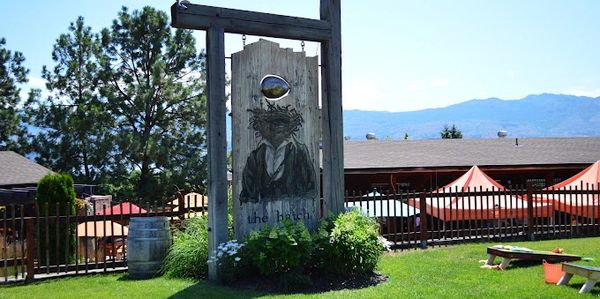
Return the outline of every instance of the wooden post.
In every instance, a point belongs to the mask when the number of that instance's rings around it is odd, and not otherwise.
[[[344,179],[343,150],[342,95],[341,48],[341,11],[340,0],[320,0],[320,14],[321,20],[328,21],[331,27],[331,38],[321,43],[323,92],[322,97],[322,126],[323,148],[323,193],[325,204],[325,214],[332,212],[336,214],[343,211]]]
[[[28,282],[32,282],[34,279],[34,253],[36,247],[34,243],[34,222],[32,218],[28,218],[26,221],[26,241],[27,245],[26,258],[26,273],[27,271],[26,280]]]
[[[527,232],[528,239],[532,241],[535,239],[534,232],[534,222],[533,203],[534,205],[533,197],[533,193],[532,186],[531,182],[527,182],[526,188],[527,198],[527,216],[528,222],[527,220],[528,225]]]
[[[185,212],[186,214],[187,212],[186,207],[188,207],[190,205],[186,206],[185,197],[183,194],[178,192],[177,195],[178,211],[179,217],[180,219],[184,219]]]
[[[425,192],[421,192],[419,197],[420,221],[420,241],[421,245],[419,246],[423,249],[427,248],[428,233],[427,232],[427,208],[426,201]]]
[[[207,77],[208,101],[207,99],[208,122],[208,195],[210,201],[208,205],[208,215],[209,257],[214,257],[218,245],[228,240],[227,192],[226,135],[226,118],[225,71],[224,31],[222,27],[212,26],[207,31],[206,39],[207,49],[207,66],[210,70]],[[216,263],[209,263],[209,280],[217,280]]]
[[[320,0],[320,20],[300,18],[206,6],[188,3],[182,5],[175,3],[171,8],[172,26],[179,28],[207,30],[207,49],[208,131],[209,191],[209,250],[211,255],[218,244],[227,240],[226,143],[225,119],[226,115],[225,98],[225,75],[224,32],[258,35],[283,38],[318,41],[322,43],[323,116],[322,120],[323,142],[323,191],[325,202],[325,211],[339,212],[343,210],[344,201],[343,194],[344,189],[343,146],[341,71],[341,35],[340,0]],[[215,265],[209,267],[209,278],[216,279]]]

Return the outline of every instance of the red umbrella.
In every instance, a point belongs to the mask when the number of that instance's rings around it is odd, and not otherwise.
[[[543,201],[553,201],[555,210],[594,219],[599,217],[600,195],[598,195],[598,189],[600,189],[600,160],[599,160],[582,171],[566,180],[544,189],[545,190],[588,190],[588,194],[547,194],[536,199]]]
[[[115,205],[102,211],[98,211],[97,214],[100,215],[105,215],[103,214],[110,215],[130,214],[134,214],[147,213],[146,209],[141,208],[134,204],[129,202],[124,202],[117,205]]]
[[[426,198],[426,207],[419,207],[420,203],[419,198],[408,200],[408,204],[421,209],[434,217],[447,221],[460,220],[481,220],[496,219],[519,218],[523,219],[527,217],[527,209],[528,205],[527,201],[517,196],[513,196],[510,192],[506,192],[504,187],[495,181],[477,167],[473,166],[470,170],[451,183],[431,193],[436,193],[447,194],[442,197],[436,197]],[[548,211],[547,204],[537,203],[533,203],[535,217],[548,217]],[[470,192],[479,190],[490,191],[496,191],[498,195],[488,195],[484,196],[478,195],[456,196],[452,192]]]

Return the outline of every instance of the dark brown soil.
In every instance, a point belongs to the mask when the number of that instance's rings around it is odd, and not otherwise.
[[[275,283],[264,279],[256,278],[247,278],[230,284],[231,287],[267,293],[318,293],[336,290],[349,289],[359,289],[377,285],[387,282],[388,276],[374,272],[372,273],[363,275],[359,275],[347,278],[343,278],[332,276],[327,276],[321,277],[315,276],[311,277],[312,284],[309,286],[303,286],[283,288]]]

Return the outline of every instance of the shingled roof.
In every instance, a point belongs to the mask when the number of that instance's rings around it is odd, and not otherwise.
[[[0,186],[15,185],[37,184],[42,177],[52,171],[12,151],[0,151]]]
[[[474,165],[485,166],[570,164],[592,163],[600,159],[600,137],[580,137],[576,138],[518,138],[518,146],[515,138],[481,139],[449,139],[427,140],[392,140],[344,141],[344,166],[345,170],[373,169],[423,168],[444,167],[469,167]]]

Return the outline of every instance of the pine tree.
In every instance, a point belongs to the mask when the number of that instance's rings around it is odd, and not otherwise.
[[[70,24],[68,33],[59,35],[53,49],[52,58],[56,65],[50,70],[44,65],[42,75],[47,81],[47,88],[53,95],[44,99],[38,95],[30,100],[29,111],[31,122],[41,129],[34,139],[33,145],[36,153],[38,162],[55,170],[71,173],[78,183],[100,183],[102,178],[111,167],[113,150],[111,131],[114,122],[111,115],[104,108],[105,103],[99,97],[98,80],[99,65],[96,58],[99,48],[98,36],[93,33],[91,27],[85,26],[83,17],[79,17],[75,22]]]
[[[27,83],[27,75],[29,70],[23,66],[24,56],[19,52],[14,52],[5,48],[6,40],[0,37],[0,150],[12,150],[23,154],[27,151],[26,146],[26,129],[23,123],[23,112],[18,108],[21,101],[19,84]]]
[[[101,79],[102,83],[101,94],[107,98],[107,108],[114,117],[117,129],[115,133],[118,158],[129,171],[138,170],[140,174],[136,188],[138,196],[148,200],[156,199],[177,189],[198,189],[203,186],[206,177],[205,144],[205,133],[204,58],[202,53],[198,54],[195,48],[195,41],[190,30],[171,30],[168,17],[165,13],[146,6],[140,11],[136,10],[131,13],[123,7],[111,28],[102,30],[102,70]]]
[[[445,124],[443,129],[440,133],[442,139],[462,139],[463,137],[462,132],[457,128],[455,124],[454,123],[451,127],[447,127],[449,126]]]

